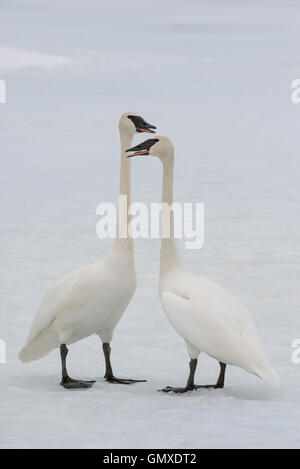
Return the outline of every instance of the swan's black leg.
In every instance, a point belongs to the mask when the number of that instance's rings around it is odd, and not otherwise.
[[[201,388],[209,389],[210,388],[216,389],[220,389],[224,387],[225,374],[226,368],[226,364],[219,362],[220,366],[220,371],[218,379],[216,384],[214,385],[195,385],[196,389]]]
[[[160,390],[160,391],[168,393],[168,392],[183,393],[197,389],[194,383],[194,378],[197,365],[197,359],[191,359],[189,363],[189,366],[190,370],[189,375],[186,386],[183,388],[174,387],[168,386]]]
[[[224,387],[224,383],[225,375],[226,364],[220,362],[220,373],[216,385],[194,385],[194,378],[197,365],[197,359],[191,359],[189,365],[190,371],[186,386],[183,388],[177,388],[168,386],[160,390],[160,391],[168,393],[168,392],[183,393],[201,388],[209,389],[210,388],[216,389]]]
[[[69,377],[67,371],[66,362],[66,358],[68,353],[68,349],[66,345],[61,343],[60,350],[62,369],[62,379],[60,383],[60,385],[68,389],[90,388],[93,384],[96,381],[88,381],[76,380]]]
[[[106,370],[104,378],[109,382],[112,383],[126,384],[130,384],[138,382],[146,382],[146,380],[126,379],[116,378],[113,374],[110,358],[111,348],[109,343],[103,343],[103,349],[105,360]]]
[[[216,386],[218,388],[223,388],[224,386],[225,378],[226,364],[219,362],[220,364],[220,372]]]

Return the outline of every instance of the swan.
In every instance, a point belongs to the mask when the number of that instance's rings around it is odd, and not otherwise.
[[[170,226],[170,236],[162,237],[160,257],[160,274],[159,285],[160,301],[168,319],[179,335],[184,338],[190,358],[189,367],[189,375],[186,386],[176,388],[168,386],[160,391],[181,393],[200,388],[224,388],[226,364],[237,366],[275,386],[279,386],[279,379],[271,367],[264,353],[262,344],[251,317],[246,308],[232,295],[222,287],[212,281],[200,277],[185,270],[178,252],[174,235],[174,213],[167,208],[172,206],[173,197],[174,148],[170,139],[164,136],[157,136],[127,150],[129,157],[141,155],[148,155],[157,156],[163,164],[162,221],[163,230]],[[195,385],[194,378],[200,351],[219,361],[220,371],[217,383],[213,385]]]
[[[31,326],[26,343],[19,353],[19,359],[23,362],[28,362],[42,358],[55,348],[60,348],[62,375],[61,385],[68,389],[91,387],[95,381],[83,381],[70,378],[67,371],[66,360],[68,352],[67,346],[91,335],[96,333],[102,341],[106,368],[105,379],[109,382],[127,384],[144,381],[140,380],[116,378],[113,373],[110,358],[111,349],[110,345],[114,329],[127,307],[136,289],[136,277],[134,261],[133,242],[125,228],[125,237],[120,236],[126,220],[121,215],[117,228],[116,238],[111,252],[107,259],[80,268],[65,275],[56,281],[52,287],[45,293]],[[132,144],[132,140],[135,133],[146,132],[154,133],[155,126],[149,124],[140,116],[130,112],[122,115],[119,122],[119,127],[121,147],[120,194],[127,195],[127,228],[130,220],[128,210],[130,203],[130,163],[125,156],[125,149]]]

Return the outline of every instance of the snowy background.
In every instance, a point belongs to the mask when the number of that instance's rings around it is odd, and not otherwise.
[[[300,106],[291,102],[291,82],[300,75],[300,3],[296,0],[258,0],[253,2],[196,0],[109,1],[86,0],[2,0],[0,8],[0,77],[7,82],[7,104],[0,104],[1,206],[1,311],[0,336],[7,344],[7,364],[0,364],[0,446],[6,448],[117,448],[300,447],[300,365],[291,363],[292,341],[300,337],[299,284],[300,264],[299,234]],[[160,394],[156,390],[166,385],[182,385],[186,381],[188,358],[184,343],[168,323],[158,299],[159,240],[136,240],[138,287],[133,300],[115,332],[112,348],[113,367],[117,376],[147,378],[149,382],[128,387],[109,384],[103,381],[104,363],[100,342],[96,335],[70,347],[69,370],[72,377],[95,378],[98,382],[89,391],[69,392],[59,386],[60,366],[58,350],[39,361],[24,366],[16,359],[44,291],[63,273],[107,256],[112,242],[96,238],[96,207],[101,201],[116,202],[119,182],[119,139],[117,126],[120,115],[126,111],[136,111],[174,141],[176,151],[175,200],[205,203],[205,244],[203,249],[183,253],[190,269],[222,284],[239,297],[252,313],[272,363],[282,380],[279,391],[237,368],[229,367],[224,390],[200,391],[179,396]],[[159,160],[133,160],[133,201],[160,201],[162,175]],[[206,356],[200,356],[196,382],[215,382],[219,366]],[[134,138],[142,142],[144,135]]]

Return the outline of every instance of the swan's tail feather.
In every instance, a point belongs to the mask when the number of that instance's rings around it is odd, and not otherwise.
[[[34,347],[34,344],[26,344],[20,351],[18,357],[22,362],[27,363],[42,358],[52,351],[50,350],[42,350],[39,348]]]
[[[269,384],[273,386],[278,388],[280,385],[280,381],[278,376],[276,373],[268,363],[266,366],[257,370],[257,374],[258,376]]]
[[[51,352],[55,348],[59,346],[58,336],[56,330],[50,325],[45,329],[36,337],[30,342],[26,343],[19,353],[18,358],[23,362],[30,362],[42,358]]]

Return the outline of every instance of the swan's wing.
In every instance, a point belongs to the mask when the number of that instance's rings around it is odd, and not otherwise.
[[[162,292],[161,299],[163,308],[168,318],[175,329],[184,339],[200,350],[220,361],[241,367],[252,373],[262,375],[261,370],[269,370],[270,367],[264,353],[261,341],[254,326],[250,315],[244,307],[239,311],[240,302],[235,303],[235,298],[228,294],[230,301],[227,297],[226,304],[219,301],[220,297],[216,301],[216,296],[210,296],[211,291],[203,294],[201,299],[201,291],[199,288],[193,298],[185,298],[171,291]],[[235,308],[232,316],[230,312],[231,308]]]
[[[207,313],[218,317],[235,330],[240,332],[245,330],[249,324],[253,324],[251,315],[241,302],[234,296],[221,286],[214,282],[193,275],[190,279],[187,295],[193,307],[201,314]]]
[[[46,292],[41,301],[40,305],[32,323],[26,343],[32,342],[44,329],[48,327],[57,316],[62,312],[69,310],[74,310],[83,304],[87,289],[88,279],[95,268],[96,264],[92,264],[78,269],[70,273],[65,275],[56,281]]]
[[[190,343],[191,331],[195,326],[194,316],[191,305],[189,300],[173,292],[169,291],[164,291],[161,295],[161,302],[164,310],[170,322],[177,332],[188,342]],[[191,345],[197,346],[194,341]],[[198,343],[199,346],[199,340]]]
[[[211,335],[210,340],[216,339],[220,344],[214,343],[214,349],[221,356],[227,357],[228,363],[242,367],[247,371],[260,377],[269,383],[277,387],[279,383],[278,377],[272,368],[265,353],[263,344],[250,314],[240,301],[220,286],[213,282],[209,282],[208,294],[204,293],[207,310],[205,315],[205,302],[201,303],[201,296],[198,290],[193,289],[191,293],[191,300],[192,310],[197,314],[205,318],[207,329]],[[214,356],[212,352],[208,354]]]
[[[205,285],[201,285],[202,279],[196,277],[191,285],[189,298],[194,314],[202,317],[208,330],[219,331],[218,338],[223,329],[237,347],[241,339],[247,347],[253,360],[260,362],[265,355],[262,342],[255,327],[252,317],[248,311],[238,299],[222,287],[215,283],[210,281],[205,281]]]

